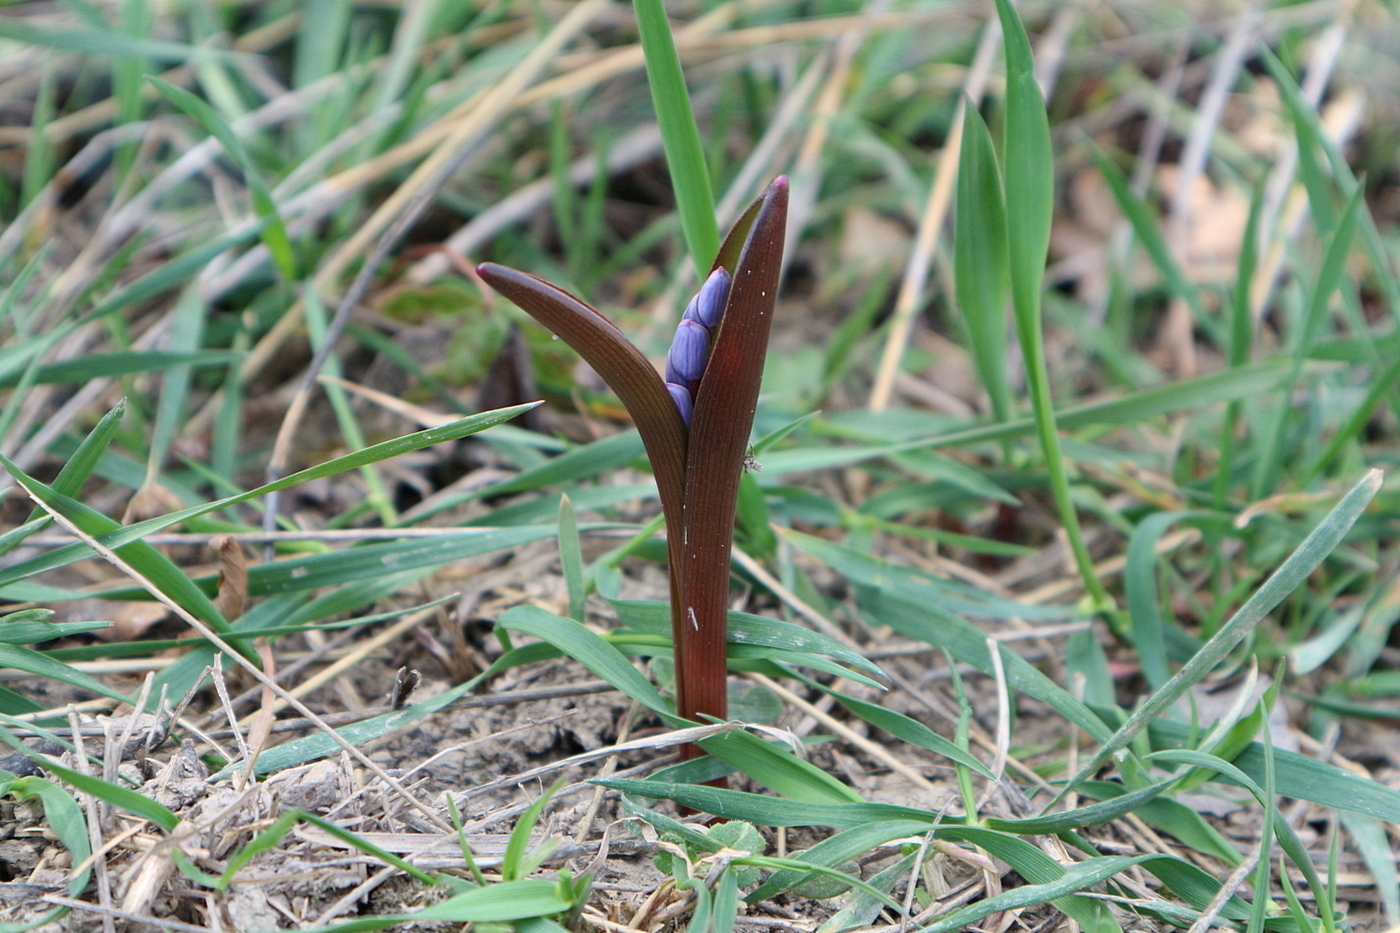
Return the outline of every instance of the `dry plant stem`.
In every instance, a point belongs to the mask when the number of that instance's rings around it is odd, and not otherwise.
[[[40,899],[45,903],[67,907],[74,910],[95,914],[104,918],[124,920],[135,925],[134,929],[170,930],[176,933],[209,933],[209,928],[149,915],[136,913],[72,898],[54,895],[49,895]]]
[[[962,115],[968,100],[978,102],[984,93],[996,52],[999,47],[1000,29],[994,16],[987,24],[967,76],[963,96],[953,123],[954,130],[947,141],[921,218],[918,232],[897,299],[892,322],[876,374],[868,406],[875,411],[883,411],[890,403],[893,387],[926,285],[933,256],[955,185],[963,124]]]
[[[90,848],[95,855],[104,851],[103,828],[105,822],[104,805],[97,797],[83,792],[81,795],[86,813]],[[73,759],[74,768],[85,776],[90,776],[89,764],[81,732],[78,728],[77,714],[70,710],[69,720],[75,752]],[[98,857],[94,859],[94,870],[99,902],[104,907],[111,908],[112,894],[106,859]],[[103,925],[105,933],[116,933],[110,917],[104,917]],[[113,756],[104,754],[104,768],[109,757],[120,758],[120,754]]]
[[[119,555],[79,528],[37,496],[31,496],[33,500],[59,524],[67,529],[120,571],[166,606],[193,629],[241,666],[256,680],[286,700],[289,704],[412,806],[420,811],[435,825],[444,830],[451,828],[437,813],[414,797],[380,766],[344,738],[299,700],[290,696],[265,673],[235,650],[217,633],[183,607],[169,597]]]

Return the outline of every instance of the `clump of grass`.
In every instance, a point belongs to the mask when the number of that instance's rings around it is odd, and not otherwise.
[[[1373,125],[1356,148],[1336,133],[1356,83],[1325,53],[1336,39],[1365,54],[1367,39],[1299,11],[1194,28],[1177,61],[1152,55],[1096,71],[1097,21],[1030,37],[1004,2],[1005,91],[983,101],[996,31],[928,7],[684,11],[674,33],[660,3],[638,2],[635,22],[592,0],[559,15],[517,5],[369,10],[330,0],[302,9],[193,10],[158,24],[141,3],[109,10],[13,5],[0,25],[10,51],[0,173],[0,451],[10,482],[1,551],[0,808],[44,848],[0,930],[64,921],[371,929],[434,921],[520,928],[734,928],[782,895],[815,928],[953,930],[1010,918],[1112,931],[1147,920],[1182,928],[1333,930],[1347,922],[1348,883],[1364,870],[1379,914],[1400,923],[1392,837],[1400,795],[1345,759],[1360,727],[1387,729],[1393,698],[1390,493],[1376,470],[1394,461],[1396,275],[1384,245],[1395,224],[1376,193],[1395,148]],[[471,786],[418,785],[438,756],[388,762],[384,743],[451,714],[604,690],[620,696],[603,743]],[[553,351],[471,347],[471,367],[433,358],[463,317],[510,318],[478,284],[431,287],[480,273],[531,310],[590,320],[588,306],[505,265],[561,281],[629,333],[581,342],[630,415]],[[721,324],[688,428],[656,369],[682,301],[715,264],[737,274],[730,310],[772,322],[777,353]],[[532,404],[476,405],[454,372],[501,372],[522,361],[536,370],[558,433],[507,424]],[[247,892],[270,889],[294,852],[322,885],[291,917],[215,916]],[[1123,217],[1099,259],[1103,287],[1066,278],[1087,262],[1051,235],[1055,205],[1065,231],[1098,207]],[[1224,103],[1278,98],[1292,156],[1262,158]],[[654,897],[627,899],[607,873],[624,858],[652,863]],[[1224,273],[1201,265],[1196,231],[1238,223]],[[897,264],[855,258],[909,252],[894,322],[881,318]],[[881,345],[894,404],[864,404]],[[541,686],[510,680],[564,659],[573,682]],[[1162,103],[1139,111],[1143,133],[1118,123],[1150,85]],[[411,320],[375,313],[389,289],[415,309]],[[488,615],[497,641],[472,643],[464,623]],[[1225,823],[1202,812],[1210,798],[1253,818]],[[337,867],[353,857],[372,871],[341,888]],[[857,251],[838,234],[860,223],[876,248]],[[654,802],[667,800],[713,818],[703,827]],[[675,582],[668,601],[649,583],[661,563]],[[788,175],[745,215],[759,179]],[[710,456],[724,489],[691,471]],[[1179,148],[1175,179],[1154,167]],[[741,473],[750,440],[762,472]],[[951,204],[953,244],[936,242]]]

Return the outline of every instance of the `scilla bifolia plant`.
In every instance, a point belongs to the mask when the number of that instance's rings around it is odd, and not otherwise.
[[[681,321],[663,379],[644,354],[598,311],[561,289],[532,275],[489,263],[478,268],[481,278],[567,342],[598,372],[632,415],[652,465],[666,522],[679,715],[691,720],[704,716],[726,719],[726,656],[729,565],[738,491],[757,402],[781,268],[788,201],[788,179],[779,176],[737,222],[722,245],[711,272]]]

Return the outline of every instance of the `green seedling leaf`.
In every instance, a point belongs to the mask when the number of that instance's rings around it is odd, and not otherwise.
[[[570,498],[566,495],[561,498],[559,512],[558,537],[562,569],[568,595],[569,617],[581,623],[585,622],[585,601],[587,593],[585,586],[582,549],[575,512]]]
[[[640,796],[673,800],[684,806],[723,818],[770,826],[820,826],[838,829],[847,829],[873,822],[896,820],[921,821],[926,828],[933,825],[938,816],[931,811],[885,804],[865,803],[821,803],[787,800],[708,786],[617,778],[593,780],[597,785]]]
[[[1170,677],[1167,659],[1166,624],[1161,615],[1156,578],[1157,543],[1170,526],[1178,522],[1205,522],[1228,525],[1227,517],[1204,511],[1188,512],[1160,512],[1145,518],[1130,536],[1124,573],[1124,579],[1129,615],[1129,626],[1145,678],[1153,689],[1160,689]]]
[[[990,674],[994,670],[984,632],[965,620],[946,611],[922,592],[902,590],[906,568],[897,568],[857,550],[784,530],[782,535],[799,548],[840,570],[854,583],[862,587],[858,597],[863,610],[906,635],[945,649],[956,658]],[[1003,664],[1008,685],[1050,704],[1060,713],[1100,740],[1105,740],[1112,734],[1091,710],[1015,653],[1003,652]]]
[[[1196,291],[1190,284],[1174,258],[1163,234],[1159,218],[1153,216],[1147,205],[1133,192],[1129,183],[1118,168],[1097,146],[1090,147],[1090,152],[1100,173],[1106,181],[1120,209],[1131,224],[1136,238],[1142,245],[1173,295],[1188,305],[1196,321],[1210,320]]]
[[[288,813],[296,819],[308,822],[377,860],[393,866],[425,884],[434,884],[439,880],[403,859],[372,843],[331,820],[326,819],[314,813],[297,809]]]
[[[1288,385],[1293,387],[1301,375],[1302,369],[1316,341],[1333,294],[1345,282],[1343,278],[1362,206],[1364,190],[1359,187],[1349,201],[1335,233],[1330,239],[1324,261],[1308,298],[1307,308],[1301,326],[1291,341],[1292,368]],[[1281,460],[1284,456],[1285,425],[1293,408],[1290,391],[1282,394],[1271,415],[1256,465],[1251,487],[1253,499],[1261,499],[1274,491]]]
[[[1212,855],[1233,866],[1241,863],[1242,857],[1232,844],[1195,810],[1174,800],[1158,797],[1138,805],[1133,812],[1147,824],[1176,838],[1197,851]],[[1104,781],[1088,781],[1081,785],[1079,792],[1094,799],[1102,800],[1127,794],[1129,790],[1121,784]]]
[[[226,365],[241,358],[240,354],[225,352],[206,351],[186,352],[129,351],[120,353],[86,355],[80,358],[37,367],[33,382],[40,384],[72,384],[136,373],[163,371],[176,366],[189,366],[202,367]],[[19,374],[0,375],[0,388],[13,388],[19,381]]]
[[[1400,792],[1374,781],[1357,776],[1334,765],[1295,753],[1274,749],[1276,793],[1282,796],[1308,800],[1326,806],[1372,816],[1390,822],[1400,822]],[[1149,741],[1154,749],[1182,748],[1196,737],[1187,725],[1159,719],[1148,727]],[[1256,783],[1264,779],[1264,751],[1258,743],[1253,743],[1229,762]],[[1228,782],[1237,783],[1225,776]]]
[[[171,811],[154,800],[138,792],[71,769],[33,751],[5,730],[0,730],[0,740],[11,746],[37,763],[46,770],[78,789],[127,812],[147,820],[168,832],[174,829],[179,822],[179,818]]]
[[[221,634],[228,631],[228,624],[212,601],[162,552],[143,541],[138,540],[114,549],[116,554],[131,567],[143,575],[163,595]],[[17,481],[31,496],[69,521],[80,530],[95,537],[122,530],[120,523],[71,498],[61,495],[24,473],[8,459],[0,457],[0,461]]]
[[[802,626],[776,619],[731,610],[728,614],[728,639],[731,645],[745,645],[824,655],[844,664],[866,671],[879,677],[885,676],[880,668],[858,652],[827,636]],[[670,609],[661,601],[612,599],[608,601],[618,613],[619,621],[625,626],[652,634],[666,635]]]
[[[538,822],[540,816],[551,797],[562,787],[566,780],[566,776],[561,776],[537,799],[530,804],[518,820],[509,837],[502,862],[502,879],[508,882],[526,877],[536,869],[553,850],[554,846],[548,843],[542,845],[533,852],[529,851],[530,836]]]
[[[505,881],[457,895],[411,916],[414,920],[440,920],[461,923],[476,923],[503,922],[558,914],[571,909],[574,905],[562,897],[556,882],[539,879],[522,879],[511,881]]]
[[[930,826],[922,821],[893,820],[866,824],[840,832],[821,841],[799,854],[802,861],[835,869],[856,858],[864,856],[895,840],[907,838],[920,838],[929,831]],[[798,885],[812,877],[810,873],[793,870],[783,870],[775,873],[745,898],[748,903],[755,904]]]
[[[938,735],[921,723],[895,711],[870,703],[821,685],[813,681],[806,681],[809,685],[828,693],[854,714],[896,737],[909,743],[936,753],[965,766],[988,780],[997,780],[985,765],[969,752],[955,743]]]
[[[1019,835],[1049,835],[1073,831],[1083,827],[1098,825],[1118,818],[1155,799],[1174,785],[1174,779],[1168,779],[1096,804],[1047,815],[1023,819],[1005,819],[986,817],[980,822],[988,828]]]

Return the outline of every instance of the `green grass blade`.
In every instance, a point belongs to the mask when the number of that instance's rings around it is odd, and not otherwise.
[[[501,614],[497,623],[509,629],[526,633],[553,645],[628,696],[672,723],[677,721],[673,710],[644,676],[615,648],[593,632],[577,622],[557,616],[535,606],[517,606]]]
[[[474,415],[437,427],[392,439],[306,469],[250,491],[183,510],[99,535],[98,540],[107,547],[115,549],[166,528],[280,490],[447,441],[471,435],[513,418],[538,405],[538,402]],[[72,545],[0,571],[0,588],[46,570],[54,569],[92,556],[86,545]],[[28,481],[37,489],[48,489],[32,480]],[[8,470],[14,466],[0,458]]]
[[[228,631],[228,624],[212,601],[164,553],[143,541],[137,540],[114,549],[120,558],[145,577],[161,593],[221,634]],[[71,498],[61,495],[30,477],[6,458],[0,457],[0,461],[22,487],[33,497],[88,535],[97,537],[124,529],[120,523]]]
[[[1016,326],[1025,362],[1036,427],[1047,469],[1050,488],[1079,572],[1097,611],[1111,611],[1115,605],[1098,578],[1079,525],[1061,450],[1044,350],[1041,317],[1041,294],[1053,209],[1053,153],[1045,104],[1035,77],[1029,39],[1009,0],[996,0],[1003,31],[1007,73],[1006,112],[1004,132],[1006,216],[1010,286]]]
[[[819,803],[859,803],[862,798],[853,790],[822,770],[784,750],[740,729],[735,729],[697,742],[705,751],[728,763],[775,792],[789,799]]]
[[[1010,383],[1005,370],[1008,261],[1006,209],[1002,193],[1000,172],[990,133],[977,108],[964,99],[964,119],[956,199],[955,258],[957,299],[967,328],[971,353],[997,422],[1004,422],[1011,416]]]
[[[1100,173],[1107,183],[1120,209],[1131,224],[1135,238],[1140,242],[1165,282],[1171,294],[1187,304],[1197,322],[1210,320],[1197,293],[1174,258],[1161,229],[1160,219],[1152,214],[1147,204],[1133,192],[1128,180],[1113,162],[1098,147],[1091,147],[1091,154]]]
[[[719,250],[720,240],[709,173],[704,162],[704,151],[664,5],[660,0],[634,0],[649,83],[687,246],[700,279],[705,279]]]
[[[581,542],[579,535],[577,519],[572,502],[567,495],[562,495],[558,515],[558,536],[562,571],[568,596],[568,616],[578,622],[585,623],[585,609],[586,591]]]

